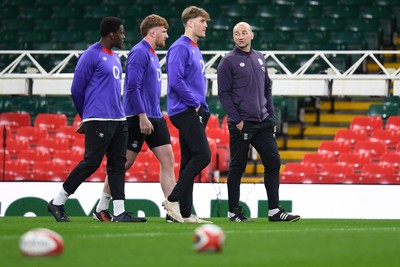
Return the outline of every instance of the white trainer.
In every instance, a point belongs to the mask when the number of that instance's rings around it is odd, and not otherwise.
[[[205,223],[205,224],[207,223],[212,224],[213,222],[205,220],[204,220],[193,214],[191,214],[190,217],[186,218],[183,218],[184,223]]]
[[[171,202],[167,200],[169,199],[165,199],[162,204],[167,212],[172,218],[181,223],[185,222],[184,221],[181,215],[180,211],[179,202]]]

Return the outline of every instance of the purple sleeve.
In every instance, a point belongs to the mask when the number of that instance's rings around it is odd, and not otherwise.
[[[272,82],[268,75],[267,71],[266,70],[265,79],[265,96],[267,100],[267,102],[266,107],[269,114],[269,116],[275,116],[274,111],[273,99],[272,94]]]
[[[79,115],[82,118],[84,104],[85,102],[85,91],[88,84],[93,74],[95,67],[95,62],[94,58],[97,58],[91,53],[83,53],[78,60],[77,65],[75,69],[74,76],[71,88],[71,93],[73,101]]]
[[[242,119],[236,109],[232,99],[232,87],[233,73],[232,66],[229,60],[222,59],[217,69],[218,94],[221,103],[226,113],[228,114],[229,118],[235,122],[237,125]]]
[[[141,93],[141,86],[147,62],[146,57],[143,52],[139,50],[135,50],[132,54],[127,66],[125,82],[126,84],[125,88],[126,90],[126,96],[130,99],[129,103],[134,103],[136,112],[137,110],[139,113],[144,113],[146,112],[142,98]]]
[[[173,88],[176,94],[178,94],[182,101],[186,106],[196,108],[200,105],[200,101],[196,98],[185,82],[185,66],[189,56],[187,50],[180,46],[176,46],[171,48],[170,47],[168,58],[169,56],[168,63],[168,81],[169,85]]]

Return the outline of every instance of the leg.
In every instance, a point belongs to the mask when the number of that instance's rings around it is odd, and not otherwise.
[[[252,140],[252,144],[255,148],[259,154],[262,162],[264,166],[264,182],[267,193],[268,201],[269,205],[269,209],[274,209],[279,207],[279,174],[280,170],[281,162],[280,156],[274,133],[273,125],[266,119],[262,124],[260,131],[256,134]]]
[[[168,199],[177,199],[180,203],[182,217],[188,217],[191,215],[192,203],[192,195],[194,179],[211,161],[211,153],[205,131],[205,127],[200,121],[198,115],[191,109],[188,110],[178,115],[171,117],[171,122],[179,129],[181,145],[182,161],[184,168],[181,167],[178,183],[177,183]]]
[[[230,149],[231,159],[230,163],[227,183],[228,189],[228,193],[229,211],[234,212],[239,209],[240,189],[241,179],[244,172],[247,164],[249,145],[248,140],[244,140],[243,134],[237,129],[235,124],[230,122],[228,126],[229,131],[230,135]]]
[[[165,145],[159,146],[152,149],[153,152],[159,161],[160,163],[160,183],[165,197],[169,196],[171,193],[175,185],[174,162],[174,157],[172,149],[172,147],[169,143]]]

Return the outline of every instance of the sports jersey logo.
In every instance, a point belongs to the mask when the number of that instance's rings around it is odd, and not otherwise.
[[[162,77],[161,69],[157,68],[157,75],[158,81],[161,81],[161,75]]]
[[[243,62],[242,62],[238,65],[241,67],[245,67],[245,63]]]
[[[120,71],[118,67],[117,66],[113,66],[113,74],[115,79],[120,79]]]
[[[205,65],[203,61],[204,60],[200,60],[200,64],[202,69],[202,73],[205,73]]]
[[[258,61],[260,65],[263,65],[264,64],[261,58],[258,58]]]
[[[107,57],[103,57],[103,59],[102,57],[103,61],[107,61]]]

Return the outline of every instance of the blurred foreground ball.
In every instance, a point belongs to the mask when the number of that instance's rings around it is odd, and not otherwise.
[[[32,257],[53,256],[61,254],[63,251],[64,244],[63,239],[59,234],[51,230],[44,228],[37,228],[29,231],[23,234],[20,239],[19,244],[19,248],[22,254],[26,256]]]
[[[222,251],[224,245],[225,239],[225,235],[223,231],[219,226],[212,224],[205,224],[198,227],[194,230],[193,241],[193,247],[196,251],[201,252],[218,252]]]

